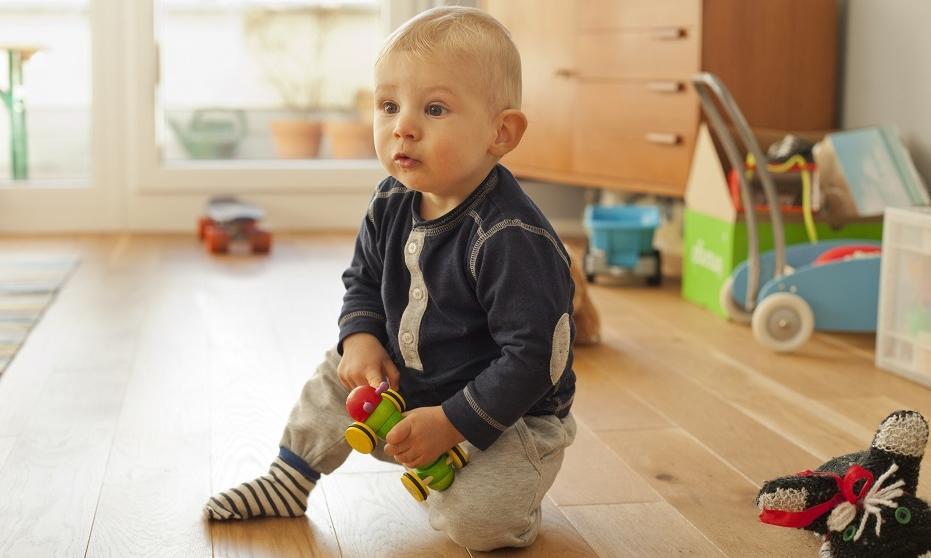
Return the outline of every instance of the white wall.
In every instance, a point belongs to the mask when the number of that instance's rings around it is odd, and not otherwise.
[[[928,29],[931,18],[931,0],[848,0],[841,4],[841,29],[846,31],[842,39],[844,50],[841,68],[840,123],[845,129],[873,125],[894,125],[899,129],[920,173],[927,184],[931,183],[931,34]]]

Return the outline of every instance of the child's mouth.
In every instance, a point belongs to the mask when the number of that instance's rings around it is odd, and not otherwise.
[[[404,155],[397,155],[394,159],[395,164],[397,164],[400,168],[407,169],[412,168],[421,163],[417,160]]]

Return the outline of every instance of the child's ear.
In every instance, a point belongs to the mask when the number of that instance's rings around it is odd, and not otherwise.
[[[502,157],[509,152],[518,146],[525,131],[527,126],[527,118],[520,110],[514,109],[506,109],[498,115],[496,122],[496,136],[489,150],[491,154],[498,158]]]

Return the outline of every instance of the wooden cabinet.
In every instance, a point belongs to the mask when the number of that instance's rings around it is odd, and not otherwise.
[[[509,28],[521,54],[523,66],[523,107],[530,123],[521,146],[503,160],[518,176],[578,185],[679,196],[683,195],[701,112],[689,78],[699,71],[713,72],[724,80],[753,127],[800,131],[832,128],[834,116],[837,17],[835,0],[483,0],[482,6]]]
[[[539,165],[538,161],[546,161],[545,168],[552,172],[567,173],[572,170],[572,136],[566,132],[573,127],[572,121],[576,114],[574,107],[574,84],[569,73],[576,63],[571,48],[565,48],[574,42],[574,26],[567,24],[567,18],[574,17],[574,5],[564,0],[535,0],[531,2],[511,2],[503,0],[494,3],[494,13],[504,23],[521,21],[521,25],[508,26],[513,39],[520,49],[523,81],[522,109],[529,115],[541,115],[535,121],[531,122],[518,150],[509,155],[507,163],[510,167],[534,168]],[[527,96],[527,90],[535,93]]]

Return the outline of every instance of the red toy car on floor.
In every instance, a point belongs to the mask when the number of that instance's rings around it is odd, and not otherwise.
[[[270,233],[258,227],[258,221],[264,216],[264,212],[256,206],[231,197],[212,198],[208,204],[207,214],[199,219],[198,233],[200,240],[205,242],[205,246],[208,252],[213,254],[228,253],[231,243],[240,242],[247,242],[253,254],[266,254],[271,250],[272,238]]]

